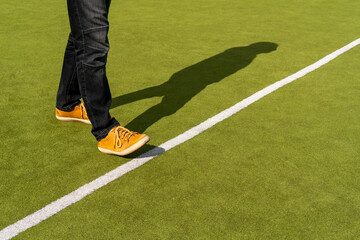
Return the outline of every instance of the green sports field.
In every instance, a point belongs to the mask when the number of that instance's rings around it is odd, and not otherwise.
[[[66,1],[17,0],[0,3],[0,203],[0,230],[10,225],[147,151],[173,138],[264,88],[302,69],[360,37],[360,2],[352,0],[195,0],[113,1],[110,8],[110,48],[107,71],[113,99],[111,114],[132,130],[144,132],[152,138],[149,144],[131,156],[124,158],[101,154],[87,124],[63,123],[55,119],[55,100],[69,28]],[[357,46],[320,68],[274,92],[190,140],[164,153],[17,236],[13,239],[360,239],[360,46]]]

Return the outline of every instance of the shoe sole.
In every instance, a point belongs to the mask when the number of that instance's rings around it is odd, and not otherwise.
[[[123,156],[127,155],[137,150],[147,143],[151,139],[147,136],[145,136],[133,145],[130,147],[120,152],[118,152],[106,149],[99,147],[98,148],[102,153],[114,155]]]
[[[56,118],[61,121],[66,122],[81,122],[86,124],[91,125],[91,122],[89,120],[76,118],[66,117],[61,117],[56,115]]]

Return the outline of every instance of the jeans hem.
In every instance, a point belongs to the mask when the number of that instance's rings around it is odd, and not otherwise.
[[[99,141],[105,138],[112,129],[117,126],[120,126],[119,122],[116,121],[116,122],[112,124],[108,127],[106,128],[102,131],[100,132],[102,133],[97,136],[95,136],[96,140]]]
[[[56,106],[56,108],[62,111],[69,112],[73,110],[74,110],[75,106],[79,105],[81,102],[79,99],[78,101],[77,101],[70,105],[66,107],[62,107]]]

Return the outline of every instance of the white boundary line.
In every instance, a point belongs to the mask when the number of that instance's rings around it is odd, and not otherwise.
[[[243,109],[260,99],[287,84],[307,74],[324,65],[335,58],[354,47],[360,44],[360,38],[330,54],[311,65],[259,91],[231,107],[212,117],[200,124],[170,140],[130,161],[120,166],[100,177],[55,201],[47,205],[41,209],[10,225],[0,231],[0,239],[9,239],[30,228],[38,224],[44,220],[56,214],[67,207],[79,201],[88,195],[111,182],[117,179],[128,172],[134,170],[157,156],[190,139]]]

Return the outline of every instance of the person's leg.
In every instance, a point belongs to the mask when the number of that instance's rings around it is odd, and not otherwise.
[[[81,95],[89,118],[92,124],[92,132],[98,141],[106,137],[110,130],[116,126],[120,125],[115,119],[110,116],[109,112],[111,101],[111,95],[106,74],[106,67],[107,55],[109,48],[109,44],[107,36],[109,27],[108,18],[108,13],[110,0],[67,0],[71,31],[75,45],[75,57],[77,78],[79,83]]]
[[[58,89],[56,101],[56,108],[63,111],[69,111],[73,110],[75,106],[80,104],[80,100],[81,96],[77,77],[76,68],[76,62],[75,43],[71,33],[70,33],[65,51],[62,70],[59,87]]]
[[[134,132],[122,127],[115,119],[110,117],[109,111],[111,103],[111,96],[106,74],[105,68],[109,46],[107,35],[109,26],[108,21],[108,13],[110,4],[110,0],[67,0],[71,31],[75,46],[75,67],[71,68],[76,70],[76,75],[79,85],[80,93],[85,105],[86,111],[92,125],[92,132],[98,141],[98,149],[103,153],[119,155],[121,156],[126,155],[136,150],[146,144],[150,139],[147,135]],[[80,105],[81,119],[86,115],[83,111],[82,103]],[[63,111],[64,116],[59,116],[64,120],[73,120],[64,115],[68,114]],[[68,79],[76,80],[68,75]],[[67,74],[68,69],[63,75]],[[60,92],[65,91],[61,88]],[[74,112],[78,107],[76,105]]]

